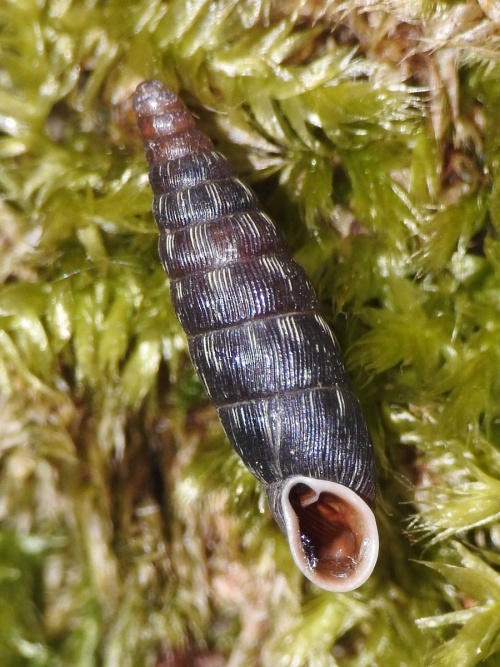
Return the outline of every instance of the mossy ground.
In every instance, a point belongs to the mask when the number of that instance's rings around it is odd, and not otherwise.
[[[220,666],[327,667],[395,666],[462,667],[500,664],[500,121],[500,10],[491,0],[389,2],[232,0],[152,1],[4,0],[0,5],[0,394],[0,664],[8,666]],[[180,93],[246,180],[254,183],[265,209],[276,219],[318,290],[325,314],[337,332],[373,435],[379,464],[381,555],[374,575],[359,592],[334,596],[306,584],[294,567],[284,539],[270,517],[257,484],[233,454],[191,368],[184,338],[169,302],[168,285],[158,261],[145,164],[130,105],[130,95],[139,81],[155,76]]]

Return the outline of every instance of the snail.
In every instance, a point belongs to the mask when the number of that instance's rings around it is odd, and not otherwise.
[[[216,408],[227,437],[252,474],[263,484],[271,512],[287,537],[294,562],[311,582],[328,591],[345,592],[361,586],[372,573],[378,554],[378,534],[373,511],[376,491],[373,446],[357,399],[352,392],[339,345],[318,309],[318,299],[303,269],[293,260],[281,232],[259,207],[255,193],[238,179],[226,158],[216,151],[211,140],[197,126],[181,100],[160,82],[152,79],[139,85],[132,101],[144,143],[154,197],[153,213],[160,232],[159,255],[170,280],[172,304],[187,335],[190,354],[195,370]]]

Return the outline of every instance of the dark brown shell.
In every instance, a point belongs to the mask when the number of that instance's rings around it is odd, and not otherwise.
[[[326,503],[330,509],[348,488],[365,504],[373,506],[375,499],[375,469],[371,440],[356,397],[352,394],[338,343],[318,311],[317,297],[303,269],[293,260],[281,234],[259,207],[254,193],[237,178],[227,160],[215,150],[210,139],[200,132],[179,98],[156,80],[140,84],[133,100],[147,155],[154,198],[153,211],[160,233],[159,249],[162,263],[169,276],[173,306],[186,333],[193,364],[217,410],[228,438],[251,472],[265,485],[270,504],[280,526],[289,534],[288,514],[297,515],[302,550],[306,555],[305,574],[321,586],[325,583],[307,573],[318,569],[318,533],[308,537],[300,511],[304,480],[314,489],[314,479],[333,484],[331,494],[322,485],[314,521],[325,530],[325,497],[334,494],[336,500]],[[347,580],[354,561],[362,561],[353,520],[346,530],[355,545],[338,573],[327,576]],[[340,550],[337,534],[328,541],[330,563],[332,541]],[[294,477],[301,480],[297,487],[289,486]],[[323,586],[332,590],[350,590],[346,587]],[[287,499],[280,497],[285,486],[288,494]],[[339,517],[336,513],[335,526],[338,534]],[[352,510],[339,512],[344,518]]]

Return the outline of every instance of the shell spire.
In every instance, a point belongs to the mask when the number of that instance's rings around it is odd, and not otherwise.
[[[144,140],[146,157],[149,164],[162,164],[170,160],[183,157],[188,154],[213,150],[213,144],[209,138],[197,128],[193,118],[177,96],[158,81],[153,80],[145,82],[139,86],[133,99],[134,109],[137,115],[140,133]]]
[[[294,561],[307,578],[324,589],[337,592],[351,591],[365,582],[375,566],[378,552],[378,535],[373,510],[376,490],[374,456],[370,437],[357,400],[352,392],[338,343],[319,312],[317,297],[303,269],[294,261],[280,232],[259,208],[255,194],[236,177],[226,158],[216,151],[210,139],[200,131],[180,99],[156,80],[140,84],[133,101],[144,143],[154,197],[153,212],[160,231],[159,254],[170,281],[172,303],[186,333],[193,365],[216,409],[229,440],[250,471],[263,484],[273,516],[286,534]]]

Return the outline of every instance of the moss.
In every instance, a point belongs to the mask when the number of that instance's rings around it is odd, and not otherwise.
[[[0,8],[0,251],[0,396],[2,415],[0,454],[0,662],[11,665],[70,665],[252,664],[312,667],[339,665],[495,665],[498,661],[500,468],[498,314],[500,288],[499,207],[499,51],[495,3],[392,1],[379,10],[370,2],[183,1],[122,3],[67,0],[6,0]],[[335,597],[306,585],[292,564],[284,539],[268,515],[260,489],[232,452],[190,366],[184,338],[171,307],[166,281],[158,261],[145,164],[131,114],[130,95],[138,81],[155,76],[180,91],[204,127],[247,180],[254,182],[266,210],[273,214],[316,285],[325,313],[337,330],[374,437],[379,461],[381,556],[373,578],[358,592]]]

